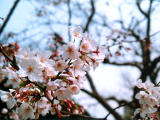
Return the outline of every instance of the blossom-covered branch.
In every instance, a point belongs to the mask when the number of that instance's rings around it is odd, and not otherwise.
[[[9,114],[11,119],[38,119],[40,115],[45,117],[49,112],[53,115],[56,114],[60,117],[67,115],[76,114],[81,114],[84,112],[84,108],[74,103],[70,98],[74,95],[78,94],[83,85],[83,81],[85,80],[86,70],[87,72],[91,68],[95,69],[98,65],[98,64],[102,62],[105,56],[104,50],[104,46],[99,46],[91,37],[91,36],[86,33],[82,33],[80,28],[76,28],[71,30],[73,39],[73,42],[65,44],[60,48],[53,52],[47,51],[32,51],[28,48],[24,48],[14,51],[12,56],[15,56],[13,60],[1,49],[1,51],[4,56],[9,62],[11,66],[9,64],[4,66],[2,70],[3,75],[8,77],[6,85],[10,85],[14,88],[9,90],[9,92],[5,91],[0,91],[1,100],[7,103],[7,106],[10,110]],[[79,47],[76,45],[75,40],[82,41]],[[19,69],[15,68],[15,64],[19,68]]]

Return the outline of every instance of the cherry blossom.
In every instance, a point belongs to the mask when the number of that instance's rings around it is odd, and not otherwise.
[[[29,119],[27,118],[34,119],[35,118],[34,114],[33,109],[30,105],[26,103],[22,103],[19,108],[17,108],[18,115],[19,119],[23,120],[21,119],[26,120]]]
[[[80,38],[81,40],[82,34],[82,28],[79,26],[77,27],[73,28],[75,27],[70,27],[70,30],[71,34],[74,38],[75,39],[79,40]]]
[[[32,81],[41,81],[42,79],[42,71],[43,69],[41,65],[37,60],[36,58],[29,58],[22,60],[22,58],[20,63],[19,61],[20,68],[19,72],[22,74],[23,72],[23,76],[21,77],[25,77],[28,76],[28,78]]]
[[[62,57],[65,59],[78,59],[78,58],[80,54],[78,51],[78,48],[74,45],[76,44],[70,43],[68,44],[63,46],[63,52]]]
[[[135,97],[139,100],[140,108],[137,108],[134,113],[135,115],[140,114],[141,118],[146,119],[152,119],[152,114],[156,114],[156,113],[158,109],[157,109],[159,105],[160,95],[160,91],[159,87],[156,86],[149,81],[147,81],[144,83],[143,84],[141,80],[139,80],[137,84],[137,86],[140,90],[141,88],[140,92],[137,93]]]
[[[81,114],[85,111],[83,108],[75,104],[71,99],[73,95],[77,95],[80,91],[86,78],[86,73],[92,68],[96,68],[103,60],[105,56],[105,50],[103,46],[97,44],[90,35],[82,33],[82,29],[79,27],[71,30],[72,35],[74,36],[74,41],[63,45],[51,52],[49,51],[33,51],[28,48],[27,47],[16,51],[14,55],[16,60],[16,65],[20,68],[16,70],[12,64],[4,67],[1,71],[5,78],[7,75],[8,81],[6,82],[6,86],[12,85],[13,89],[8,92],[0,91],[0,96],[2,101],[7,103],[8,110],[11,115],[10,118],[18,120],[25,119],[23,120],[30,119],[38,119],[40,115],[45,116],[50,113],[53,115],[57,114],[60,118],[63,114],[62,109],[68,114],[72,113]],[[156,99],[152,98],[147,101],[148,103],[156,105]],[[147,87],[147,90],[151,90],[149,92],[157,96],[156,89],[151,89]],[[82,44],[78,45],[74,42],[77,40]],[[140,99],[140,98],[137,94],[137,98]]]
[[[12,96],[12,91],[11,93],[12,89],[10,92],[5,92],[5,93],[0,95],[2,101],[7,103],[7,106],[9,109],[13,108],[16,103],[16,101],[13,95]]]
[[[56,61],[54,68],[55,66],[55,70],[60,71],[58,72],[63,72],[67,67],[67,63],[63,60],[59,60],[61,61]]]

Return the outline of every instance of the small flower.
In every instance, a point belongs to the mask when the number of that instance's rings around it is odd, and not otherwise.
[[[158,87],[150,87],[152,88],[148,89],[149,94],[154,97],[159,98],[160,96],[160,88]]]
[[[2,70],[4,74],[8,79],[6,83],[3,85],[7,86],[11,86],[10,85],[14,88],[17,88],[19,85],[21,80],[17,77],[17,73],[9,68],[8,66],[6,69]]]
[[[34,52],[29,49],[31,48],[26,47],[22,49],[21,49],[17,52],[15,56],[16,56],[18,62],[21,58],[29,58],[35,56],[35,53]]]
[[[159,106],[159,97],[160,91],[158,87],[154,87],[154,85],[150,82],[148,81],[144,83],[143,84],[141,80],[139,81],[138,82],[137,87],[143,89],[138,93],[137,93],[135,97],[137,98],[135,99],[138,99],[140,104],[140,108],[139,108],[135,111],[135,115],[136,114],[140,113],[140,115],[143,119],[144,118],[146,117],[151,118],[152,114],[156,112],[157,112],[157,106]]]
[[[63,52],[62,57],[65,59],[78,59],[78,58],[80,54],[78,51],[78,49],[73,43],[69,43],[69,44],[63,46]]]
[[[54,81],[51,81],[47,83],[47,89],[50,90],[55,90],[57,87]]]
[[[43,80],[42,76],[42,72],[43,68],[39,62],[38,62],[36,58],[30,58],[26,59],[22,59],[20,63],[19,62],[20,68],[19,72],[22,77],[24,77],[28,76],[28,77],[30,81],[34,81],[41,82],[42,78]]]
[[[150,96],[147,101],[147,103],[153,106],[158,105],[159,104],[158,99],[157,99],[154,97]]]
[[[81,38],[82,30],[83,29],[79,26],[77,27],[73,28],[75,29],[72,28],[70,29],[71,33],[74,38]]]
[[[143,88],[144,86],[144,82],[143,84],[141,79],[140,78],[137,82],[136,86],[139,88]]]
[[[10,85],[14,88],[20,87],[19,86],[21,81],[17,76],[16,78],[8,79],[6,83],[3,85],[7,86],[11,86]]]
[[[65,61],[61,60],[60,60],[56,62],[54,66],[56,68],[54,69],[60,72],[63,72],[65,68],[66,70],[67,66],[67,63]]]
[[[60,103],[59,100],[54,99],[53,103],[55,104],[59,104]]]
[[[54,61],[50,59],[50,58],[52,54],[50,51],[42,51],[42,50],[38,52],[37,51],[36,56],[37,58],[42,65],[42,66],[47,67],[49,64],[49,66],[53,66],[54,65]]]
[[[48,77],[52,77],[56,75],[56,72],[53,66],[52,67],[48,65],[48,66],[44,68],[43,73],[44,75]]]
[[[72,94],[78,94],[80,91],[80,89],[77,85],[73,84],[75,85],[70,85],[69,90],[70,90]]]
[[[149,81],[146,81],[144,84],[144,89],[148,90],[149,89],[155,86],[154,85],[154,84]]]
[[[135,110],[134,115],[136,115],[140,113],[140,115],[143,119],[144,118],[146,117],[146,113],[141,109],[139,108]]]
[[[49,113],[50,108],[51,110],[51,105],[47,98],[46,97],[42,97],[38,102],[37,104],[38,106],[38,110],[39,114],[43,115],[41,116],[46,116],[47,114],[48,113]]]
[[[1,113],[3,114],[7,114],[8,113],[8,109],[7,108],[3,108]]]
[[[96,49],[97,43],[93,40],[92,39],[87,33],[86,37],[85,35],[84,38],[80,46],[80,51],[88,53],[89,52],[97,50]]]
[[[21,120],[24,119],[22,120],[26,120],[30,118],[30,119],[34,119],[35,118],[34,114],[34,110],[33,110],[32,106],[31,106],[27,103],[22,103],[18,109],[17,108],[18,115]]]
[[[147,102],[147,100],[148,94],[146,92],[142,91],[141,91],[137,94],[136,94],[135,98],[138,99],[139,99],[140,104],[143,104]]]
[[[85,75],[85,70],[84,72],[85,68],[83,65],[83,62],[81,60],[77,60],[73,62],[73,64],[72,68],[74,72],[74,73],[76,76],[79,75]]]
[[[9,109],[13,108],[16,103],[16,101],[14,97],[13,97],[11,93],[8,92],[4,93],[2,96],[1,94],[1,99],[2,101],[7,103],[7,106]]]
[[[57,96],[58,100],[62,100],[67,99],[70,97],[71,97],[71,93],[69,89],[65,88],[61,88],[57,90],[56,89],[55,95]]]

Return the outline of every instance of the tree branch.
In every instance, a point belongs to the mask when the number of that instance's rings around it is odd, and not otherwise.
[[[104,99],[107,101],[109,100],[113,100],[120,104],[127,103],[129,103],[125,100],[118,100],[116,97],[112,96]]]
[[[109,105],[103,97],[97,94],[94,94],[84,89],[81,89],[82,91],[86,93],[90,96],[94,98],[107,110],[114,116],[116,120],[122,120],[121,116]]]
[[[117,107],[112,110],[116,110],[127,105],[131,103],[132,102],[128,103],[125,103],[121,104]],[[112,113],[110,112],[106,115],[105,119],[107,120],[108,116]]]
[[[98,94],[96,88],[90,75],[87,71],[86,74],[86,76],[88,80],[92,90],[94,94]]]
[[[14,69],[19,70],[19,68],[16,62],[16,59],[14,55],[12,60],[11,58],[10,60],[10,58],[3,50],[3,48],[1,44],[0,45],[0,53],[2,53],[5,58],[9,61],[11,65]]]
[[[140,5],[140,0],[136,0],[136,3],[139,10],[145,17],[148,17],[147,13],[143,11]]]
[[[69,0],[67,1],[68,11],[68,27],[71,26],[71,20],[72,16],[71,7],[70,5],[71,1]],[[68,37],[69,41],[71,41],[71,37],[69,29],[68,31]]]
[[[92,21],[93,15],[94,17],[95,11],[94,0],[90,0],[91,8],[92,6],[91,11],[91,15],[89,17],[85,27],[83,31],[84,32],[88,31],[89,26],[91,21]]]
[[[3,31],[9,20],[14,11],[20,0],[16,0],[14,3],[14,4],[9,13],[2,26],[0,29],[0,35],[1,35]]]
[[[130,66],[137,67],[140,71],[142,68],[140,66],[140,64],[136,62],[126,62],[122,63],[112,62],[108,61],[110,60],[104,59],[103,63],[106,64],[108,64],[120,66]]]
[[[74,118],[79,119],[80,118],[84,118],[82,119],[86,118],[85,119],[98,120],[106,120],[103,118],[95,118],[93,117],[80,114],[73,114],[69,113],[69,115],[65,115],[61,117],[64,118],[71,118],[69,119]]]
[[[125,104],[129,106],[130,108],[134,108],[134,105],[129,103],[131,103],[131,102],[124,100],[118,100],[116,97],[112,96],[104,99],[107,101],[110,100],[114,100],[115,101],[120,105]],[[133,104],[133,101],[132,102]]]

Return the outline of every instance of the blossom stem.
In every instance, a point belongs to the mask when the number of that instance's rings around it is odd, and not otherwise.
[[[13,60],[9,58],[9,56],[3,51],[2,44],[0,44],[0,51],[3,55],[11,64],[14,69],[19,70],[19,68],[16,62],[15,56],[13,56]]]

